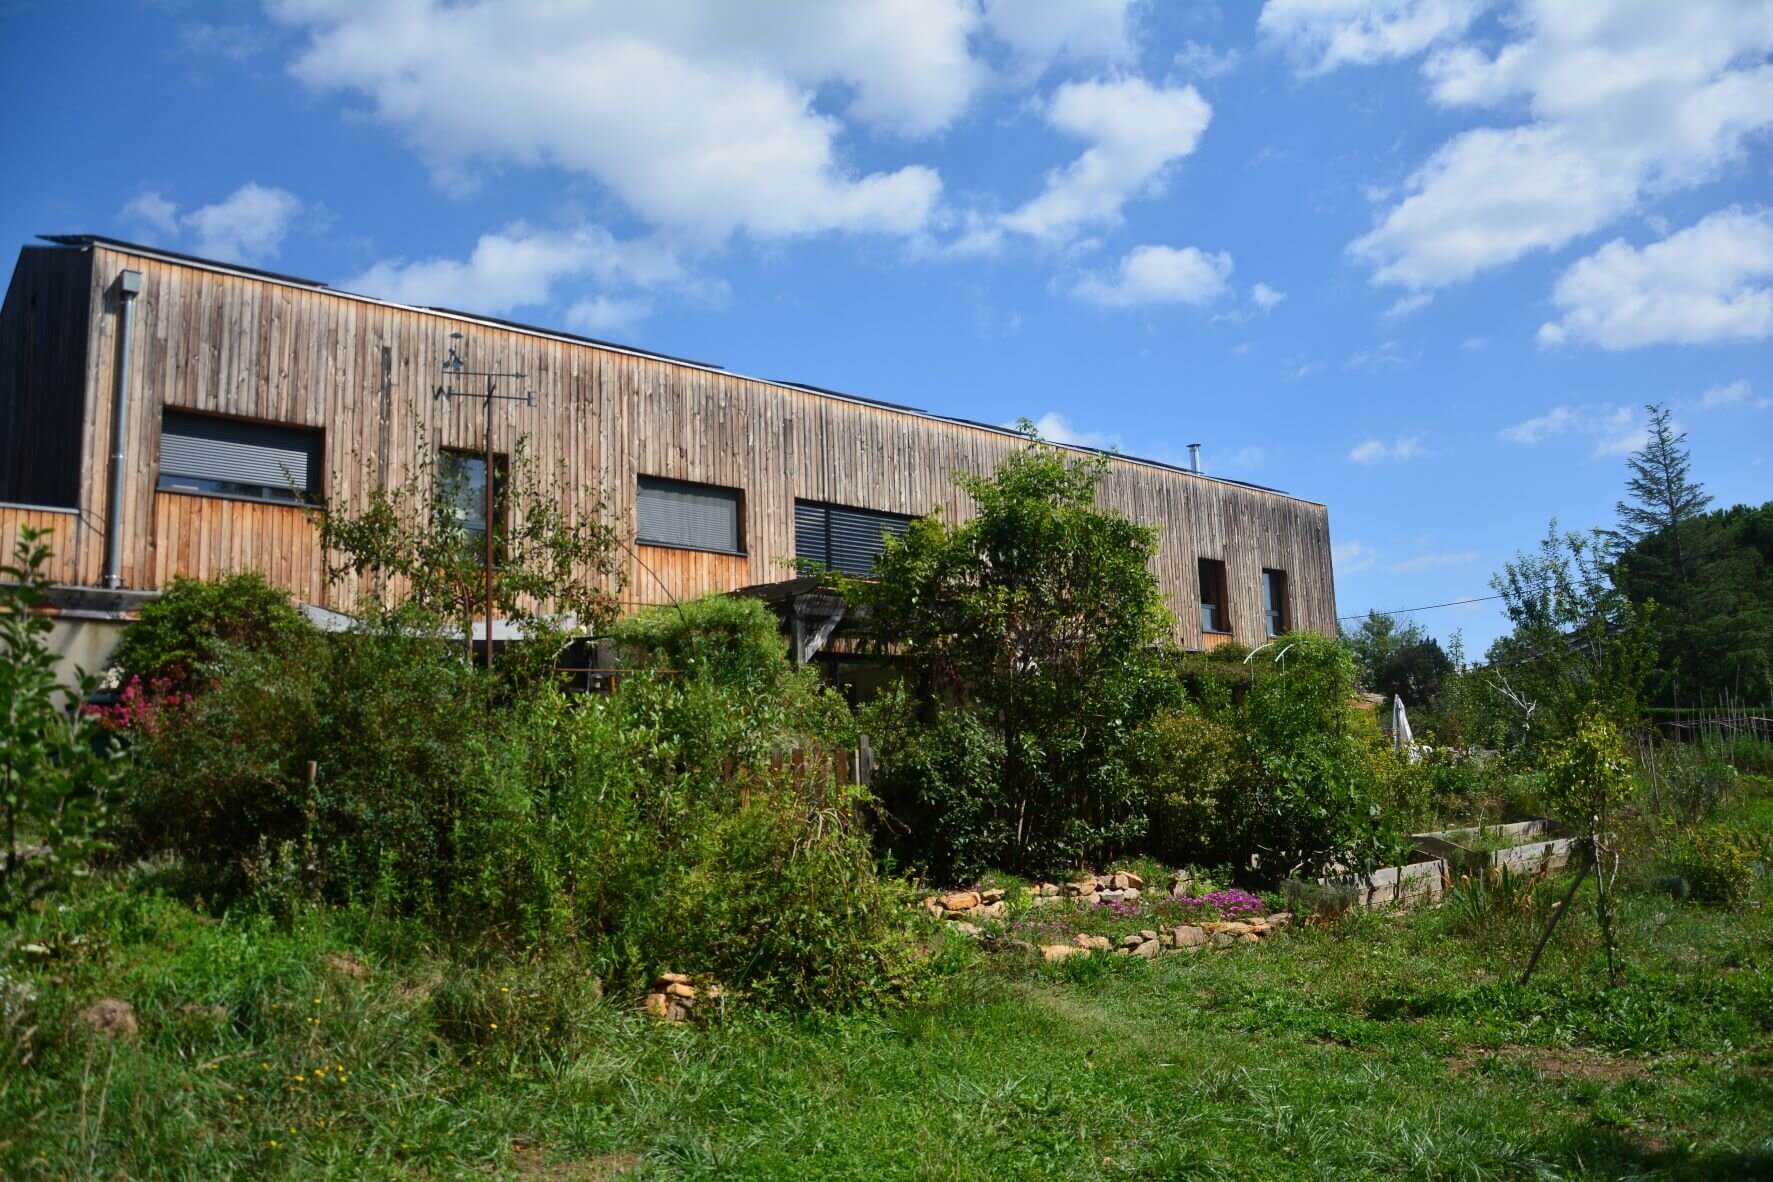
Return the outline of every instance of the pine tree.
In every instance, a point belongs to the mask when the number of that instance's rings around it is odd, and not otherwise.
[[[1699,483],[1689,478],[1690,457],[1686,447],[1686,432],[1675,432],[1668,407],[1649,403],[1649,438],[1645,445],[1627,459],[1631,473],[1627,487],[1631,499],[1617,502],[1618,527],[1608,533],[1619,553],[1634,548],[1642,550],[1647,539],[1661,538],[1667,547],[1675,582],[1683,588],[1689,582],[1691,557],[1683,537],[1692,521],[1704,512],[1712,501]]]

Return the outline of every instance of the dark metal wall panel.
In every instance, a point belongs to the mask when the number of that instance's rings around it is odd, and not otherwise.
[[[73,508],[80,505],[80,476],[92,253],[70,247],[23,247],[0,311],[0,501]]]

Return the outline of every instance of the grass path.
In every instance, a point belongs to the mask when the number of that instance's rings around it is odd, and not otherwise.
[[[1541,979],[1524,992],[1510,981],[1530,930],[1504,921],[1480,940],[1453,937],[1445,914],[1360,921],[1336,931],[1291,931],[1263,945],[1150,961],[1102,956],[1048,967],[983,956],[957,942],[936,998],[891,1014],[818,1019],[736,1017],[705,1030],[659,1028],[593,995],[580,970],[559,964],[444,966],[393,933],[337,916],[312,916],[285,930],[263,920],[210,923],[171,901],[122,892],[96,897],[87,913],[40,918],[7,945],[6,974],[38,992],[32,1063],[0,1077],[0,1177],[923,1179],[1773,1177],[1773,923],[1766,907],[1732,915],[1642,895],[1627,899],[1629,986],[1602,988],[1590,926],[1574,914]],[[79,1033],[77,1010],[107,992],[130,999],[142,1022],[137,1043],[105,1044]],[[325,961],[343,949],[372,966],[361,980]],[[179,1009],[193,1004],[221,1006],[222,1019]],[[49,950],[20,963],[26,938]]]

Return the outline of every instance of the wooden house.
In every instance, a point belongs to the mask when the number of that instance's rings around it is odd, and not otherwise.
[[[470,365],[522,371],[534,401],[500,401],[494,408],[492,451],[507,456],[520,439],[546,472],[562,471],[566,504],[594,489],[634,546],[625,599],[631,606],[788,580],[797,556],[864,574],[885,533],[934,510],[963,519],[972,507],[951,479],[956,472],[987,473],[1026,441],[1006,429],[809,386],[745,377],[716,366],[465,312],[398,305],[295,278],[98,237],[62,236],[22,248],[0,314],[0,544],[9,553],[21,526],[50,529],[58,608],[69,622],[109,623],[173,578],[257,569],[305,603],[349,613],[353,587],[327,583],[310,512],[361,504],[375,483],[406,481],[423,446],[454,456],[471,483],[484,466],[485,425],[479,402],[432,397],[451,344],[465,348]],[[1336,627],[1327,511],[1323,505],[1183,467],[1115,454],[1100,493],[1102,506],[1160,529],[1156,571],[1185,648],[1260,642],[1277,630]],[[92,664],[99,638],[69,647]]]

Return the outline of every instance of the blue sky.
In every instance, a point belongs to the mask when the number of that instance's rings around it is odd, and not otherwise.
[[[1576,528],[1608,522],[1649,400],[1669,402],[1690,438],[1696,472],[1721,504],[1773,499],[1773,2],[1711,1],[1267,0],[1266,4],[1003,0],[536,2],[37,3],[0,0],[0,96],[9,182],[0,188],[0,243],[12,250],[38,233],[97,232],[270,267],[397,299],[494,313],[984,421],[1042,420],[1050,434],[1174,461],[1200,440],[1208,469],[1327,503],[1343,614],[1486,595],[1489,574],[1557,519]],[[1479,652],[1501,625],[1491,603],[1416,616]]]

